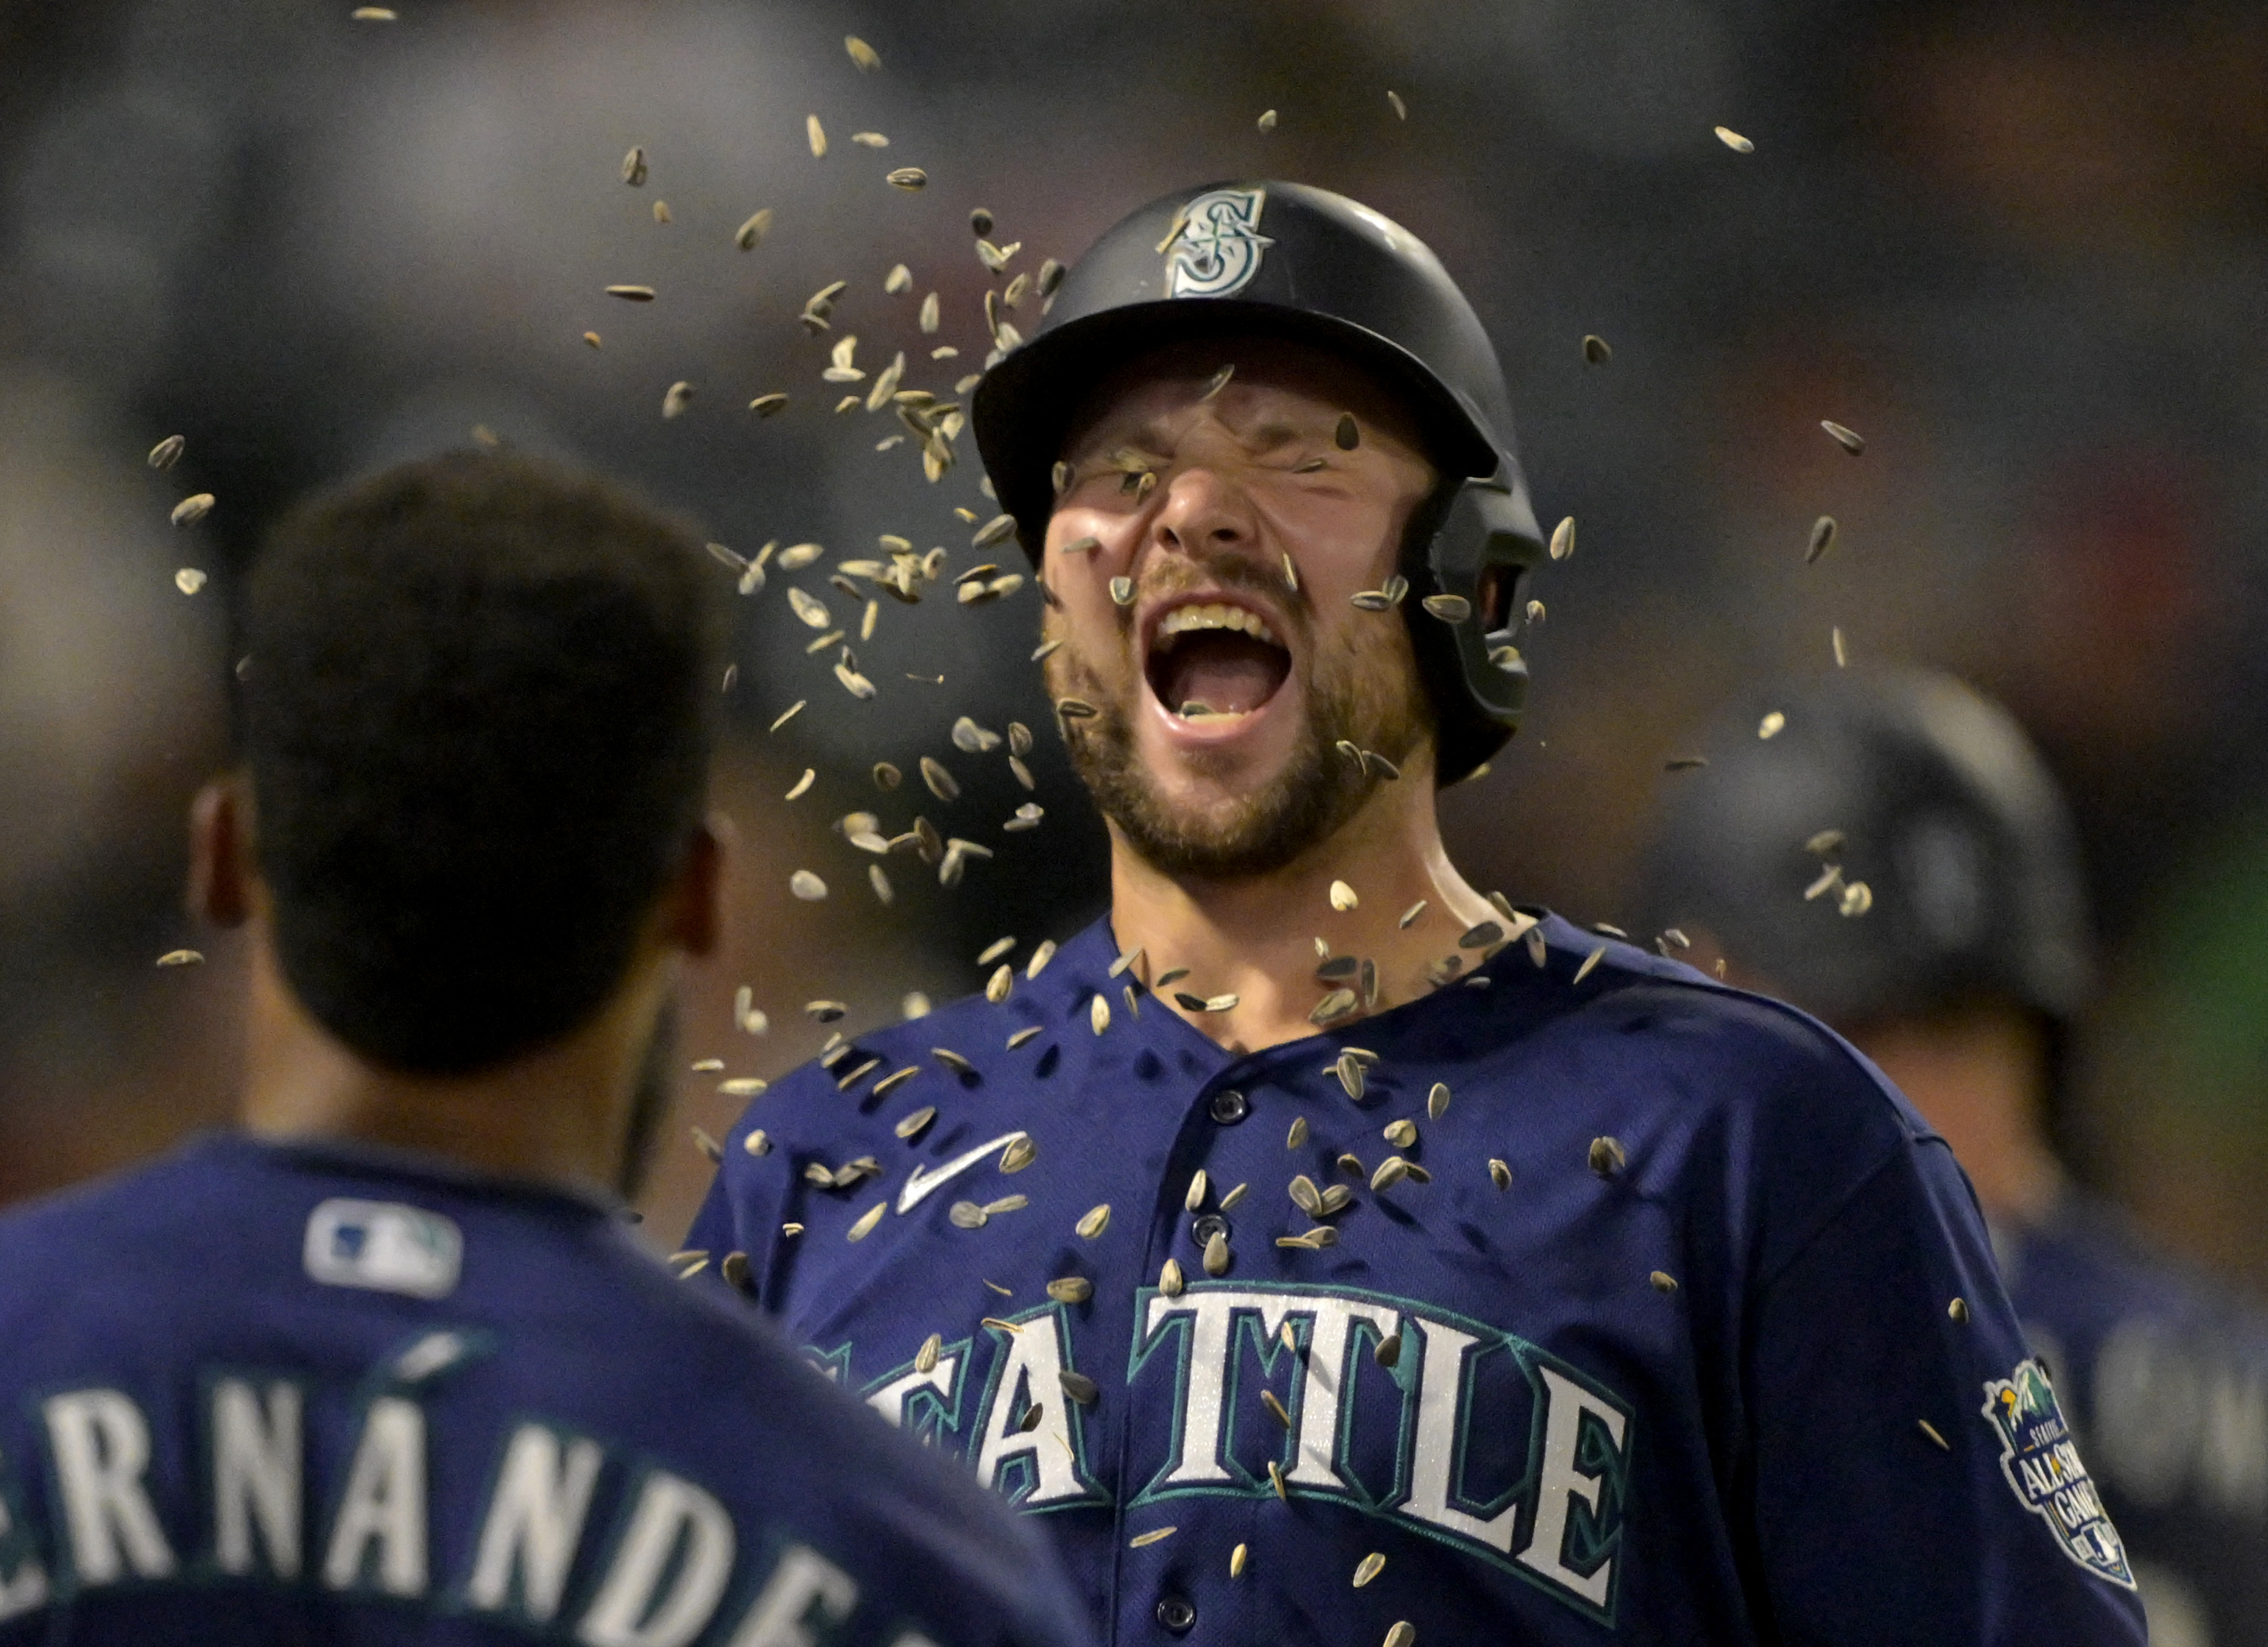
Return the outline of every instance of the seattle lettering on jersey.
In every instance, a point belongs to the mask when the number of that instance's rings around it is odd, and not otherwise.
[[[1198,1281],[1171,1296],[1152,1287],[1138,1292],[1128,1383],[1171,1379],[1175,1394],[1172,1430],[1128,1508],[1190,1495],[1263,1497],[1278,1491],[1332,1500],[1489,1561],[1602,1622],[1612,1623],[1633,1414],[1628,1403],[1574,1368],[1511,1333],[1417,1301],[1354,1289]],[[926,1369],[909,1362],[866,1384],[862,1396],[887,1418],[935,1444],[964,1453],[980,1479],[1030,1512],[1109,1503],[1089,1467],[1084,1422],[1061,1374],[1074,1372],[1068,1310],[1052,1304],[986,1325],[990,1363],[972,1408],[963,1407],[976,1345],[969,1339],[942,1347]],[[814,1356],[838,1380],[849,1377],[850,1346]],[[1289,1426],[1260,1397],[1272,1393]]]
[[[600,1647],[687,1647],[724,1614],[736,1576],[751,1583],[761,1562],[766,1576],[720,1639],[733,1647],[804,1647],[851,1616],[860,1589],[846,1571],[802,1543],[777,1544],[769,1529],[740,1527],[719,1499],[695,1482],[660,1467],[612,1459],[603,1444],[527,1417],[504,1440],[471,1550],[440,1553],[430,1547],[426,1413],[413,1392],[380,1393],[367,1400],[336,1503],[317,1525],[306,1514],[308,1473],[303,1421],[310,1391],[293,1378],[229,1370],[201,1378],[204,1459],[196,1527],[166,1526],[152,1476],[153,1434],[144,1404],[121,1387],[96,1385],[50,1394],[39,1406],[54,1525],[34,1525],[16,1482],[0,1473],[0,1621],[109,1585],[210,1577],[370,1594],[509,1621],[537,1636]],[[594,1525],[592,1512],[610,1462],[622,1486],[614,1526]],[[895,1647],[929,1647],[926,1636],[909,1628],[895,1636]]]

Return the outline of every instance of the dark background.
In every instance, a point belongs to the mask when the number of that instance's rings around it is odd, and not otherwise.
[[[957,506],[990,516],[973,458],[931,487],[887,414],[833,413],[827,345],[854,332],[869,372],[907,348],[909,384],[946,391],[986,348],[968,210],[988,206],[1030,270],[1166,188],[1235,175],[1283,175],[1354,194],[1425,238],[1466,286],[1506,357],[1539,513],[1582,521],[1578,555],[1543,573],[1531,724],[1488,777],[1447,797],[1451,850],[1475,881],[1591,921],[1625,911],[1663,767],[1717,703],[1760,674],[1827,667],[1831,624],[1860,660],[1940,663],[2008,700],[2043,743],[2079,809],[2108,968],[2078,1060],[2083,1168],[2178,1247],[2268,1287],[2268,816],[2263,769],[2264,280],[2268,240],[2268,17],[2257,6],[1799,4],[1791,0],[1447,0],[1429,4],[993,0],[902,5],[401,4],[395,23],[354,22],[345,4],[5,3],[0,26],[0,1199],[29,1193],[138,1156],[227,1112],[237,1063],[236,949],[179,912],[183,808],[228,748],[230,605],[264,523],[304,487],[489,433],[624,476],[744,553],[770,539],[868,557],[885,531],[976,563]],[[869,1017],[976,986],[976,953],[998,934],[1066,936],[1100,906],[1101,839],[1063,764],[1028,664],[1037,604],[890,606],[861,657],[882,693],[861,705],[839,690],[774,579],[744,607],[721,798],[749,841],[733,956],[698,975],[686,1052],[768,1076],[816,1049],[802,1001],[832,996]],[[901,896],[886,912],[828,821],[858,807],[902,829],[917,808],[865,770],[943,757],[968,791],[938,822],[1002,851],[947,892],[890,860]],[[959,714],[1037,728],[1042,829],[999,833],[1018,801],[1001,755],[958,755],[946,731]],[[681,1146],[648,1203],[666,1244],[707,1171]],[[688,1075],[686,1119],[718,1131],[739,1104]],[[828,338],[795,323],[807,295],[848,279]],[[726,1003],[745,981],[774,1024],[761,1040],[734,1031]],[[1818,513],[1840,519],[1838,548],[1807,570],[1803,545]],[[169,528],[172,503],[201,490],[220,501],[200,526]],[[733,231],[760,205],[777,215],[762,247],[736,251]],[[829,881],[823,904],[784,896],[795,867]],[[160,476],[142,454],[178,432],[188,454]],[[1867,437],[1855,462],[1819,431],[1827,417]],[[946,324],[920,338],[914,310],[935,289]],[[854,31],[884,58],[862,75],[841,44]],[[856,624],[819,568],[795,580]],[[631,144],[651,159],[643,188],[619,181]],[[602,295],[616,281],[657,287],[649,307]],[[917,196],[881,181],[906,164],[932,178]],[[686,416],[659,415],[676,380],[696,386]],[[766,422],[744,407],[774,388],[794,398]],[[180,944],[206,952],[203,967],[152,967]],[[1610,364],[1584,365],[1585,332],[1611,342]],[[814,160],[803,126],[817,112],[831,150]]]

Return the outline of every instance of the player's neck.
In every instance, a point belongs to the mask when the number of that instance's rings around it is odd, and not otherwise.
[[[247,1073],[240,1117],[248,1132],[270,1138],[339,1140],[423,1153],[494,1175],[613,1193],[621,1182],[629,1092],[637,1061],[642,980],[622,989],[595,1020],[559,1041],[494,1067],[463,1075],[415,1075],[373,1066],[341,1043],[308,1013],[281,977],[266,922],[254,920],[250,937]]]
[[[1985,1215],[1995,1222],[2036,1223],[2049,1215],[2066,1179],[2046,1136],[2043,1096],[2044,1054],[2038,1025],[2015,1007],[1990,1006],[1918,1021],[1896,1021],[1858,1028],[1852,1038],[1885,1073],[1945,1140],[1970,1179]]]
[[[1385,789],[1332,838],[1279,871],[1228,881],[1168,875],[1138,857],[1114,829],[1112,926],[1122,951],[1140,948],[1146,955],[1141,975],[1152,982],[1174,969],[1188,968],[1188,976],[1159,990],[1167,1005],[1177,993],[1212,1000],[1233,994],[1236,1005],[1216,1014],[1173,1006],[1206,1035],[1225,1045],[1255,1051],[1317,1033],[1310,1015],[1337,982],[1317,980],[1319,937],[1335,956],[1370,960],[1376,966],[1376,1005],[1360,1005],[1360,975],[1344,981],[1359,996],[1356,1009],[1331,1025],[1339,1028],[1430,992],[1429,971],[1454,955],[1468,968],[1477,955],[1457,949],[1459,935],[1498,914],[1456,871],[1441,844],[1430,781],[1409,789],[1407,779]],[[1344,883],[1359,900],[1349,911],[1333,907],[1333,883]],[[1423,908],[1405,927],[1403,915],[1422,903]]]

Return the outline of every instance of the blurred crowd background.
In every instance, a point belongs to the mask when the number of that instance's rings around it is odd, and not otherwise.
[[[2087,848],[2105,968],[2074,1067],[2080,1168],[2180,1251],[2268,1291],[2268,12],[2254,6],[1728,0],[1026,0],[614,4],[397,0],[390,23],[297,0],[4,0],[0,20],[0,1200],[29,1194],[139,1156],[226,1114],[237,1068],[236,949],[181,913],[184,807],[230,745],[232,603],[264,526],[303,489],[399,458],[490,439],[556,453],[624,476],[743,555],[770,541],[870,557],[884,532],[975,565],[969,521],[994,513],[973,457],[931,485],[887,412],[836,411],[828,350],[851,333],[869,372],[906,350],[909,384],[948,395],[988,349],[970,210],[989,208],[1020,270],[1065,259],[1136,203],[1202,180],[1280,175],[1351,193],[1425,238],[1469,291],[1507,360],[1538,513],[1580,520],[1578,553],[1543,573],[1530,725],[1487,775],[1447,797],[1451,850],[1476,883],[1588,921],[1626,917],[1666,766],[1719,703],[1756,676],[1828,668],[1834,627],[1857,661],[1940,664],[2009,702],[2069,787]],[[1101,906],[1102,838],[1064,763],[1031,666],[1035,599],[889,607],[859,654],[878,699],[847,697],[772,580],[742,604],[720,800],[747,842],[733,954],[697,974],[684,1049],[739,1077],[777,1075],[820,1046],[805,1001],[841,1000],[861,1023],[975,988],[989,942],[1069,935]],[[919,809],[999,853],[946,890],[892,862],[898,897],[883,907],[832,821],[865,808],[897,831]],[[1002,833],[1022,793],[998,752],[956,752],[950,726],[1034,727],[1041,827]],[[709,1171],[681,1141],[646,1199],[656,1241],[671,1244]],[[951,765],[961,799],[875,788],[872,764]],[[681,1126],[718,1131],[744,1102],[688,1072]],[[846,280],[826,336],[797,323],[808,296]],[[172,504],[196,491],[218,499],[202,523],[170,527]],[[1842,523],[1833,552],[1804,564],[1818,514]],[[760,1037],[733,1022],[740,986],[770,1022]],[[163,475],[143,454],[173,432],[188,452]],[[1866,436],[1855,462],[1820,431],[1826,417]],[[788,897],[795,868],[828,883],[824,902]],[[759,207],[775,217],[753,250],[733,236]],[[944,325],[923,336],[916,307],[934,290]],[[845,34],[873,42],[881,68],[854,65]],[[902,165],[927,172],[919,194],[884,183]]]

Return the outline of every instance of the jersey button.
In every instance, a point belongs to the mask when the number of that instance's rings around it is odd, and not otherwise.
[[[1167,1595],[1160,1599],[1156,1606],[1155,1614],[1160,1625],[1167,1631],[1177,1636],[1185,1634],[1193,1627],[1197,1618],[1196,1607],[1186,1599],[1178,1595]]]
[[[1199,1248],[1206,1246],[1216,1234],[1226,1238],[1232,1232],[1230,1222],[1226,1218],[1218,1214],[1205,1214],[1196,1218],[1191,1226],[1192,1238]]]
[[[1241,1092],[1234,1089],[1223,1089],[1215,1093],[1210,1101],[1210,1112],[1212,1120],[1222,1126],[1233,1126],[1245,1119],[1251,1110],[1248,1101]]]

